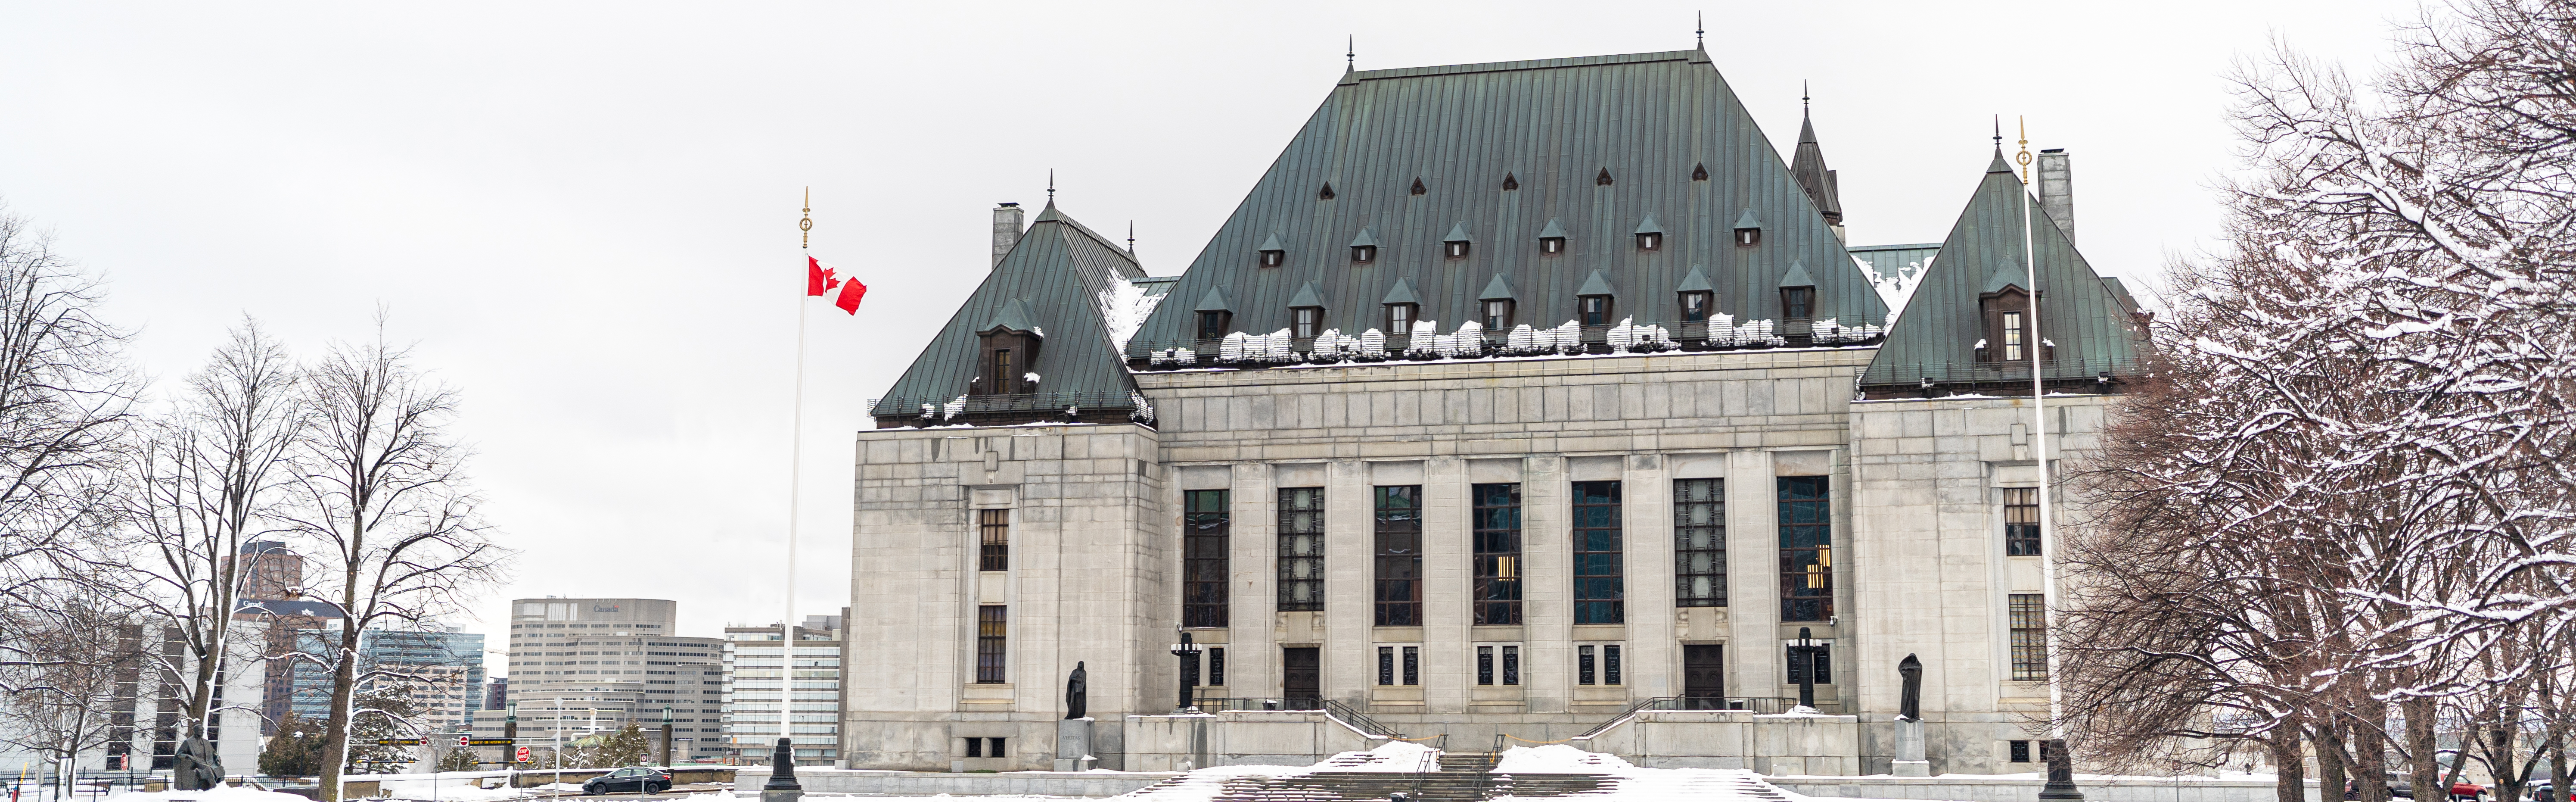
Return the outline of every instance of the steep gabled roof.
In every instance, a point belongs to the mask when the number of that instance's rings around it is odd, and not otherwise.
[[[1827,220],[1838,223],[1843,219],[1843,213],[1839,203],[1837,174],[1827,167],[1814,131],[1811,115],[1802,112],[1801,129],[1790,170],[1794,178]]]
[[[1865,388],[1913,388],[1926,378],[1946,384],[2028,382],[2028,363],[1976,363],[1975,346],[1985,335],[1981,297],[2006,285],[2017,287],[2030,283],[2024,261],[2023,186],[1998,150],[1970,200],[1859,383]],[[2093,270],[2057,225],[2049,223],[2036,198],[2029,199],[2031,217],[2042,224],[2032,227],[2039,297],[2039,335],[2054,346],[2054,361],[2045,366],[2048,380],[2086,380],[2106,371],[2122,376],[2135,368],[2139,335],[2109,285]]]
[[[1234,299],[1233,329],[1262,335],[1289,326],[1289,298],[1311,281],[1328,301],[1324,326],[1349,331],[1369,328],[1381,313],[1374,303],[1397,278],[1411,278],[1422,299],[1421,320],[1478,320],[1477,297],[1498,275],[1515,296],[1518,319],[1543,328],[1574,318],[1577,289],[1597,271],[1629,299],[1618,308],[1639,323],[1678,323],[1672,293],[1695,264],[1717,293],[1715,311],[1746,321],[1780,317],[1779,281],[1802,262],[1817,286],[1816,314],[1853,326],[1884,323],[1888,310],[1788,170],[1785,161],[1701,50],[1346,73],[1183,275],[1174,296],[1195,299],[1220,286]],[[1130,354],[1194,344],[1196,331],[1189,308],[1167,303],[1130,340]],[[1362,229],[1372,231],[1381,251],[1371,264],[1353,264],[1341,250]],[[1282,267],[1260,268],[1253,250],[1276,231],[1289,255]],[[1766,223],[1758,245],[1736,247],[1730,225],[1744,214]],[[1655,251],[1639,251],[1630,235],[1649,214],[1666,236]],[[1568,241],[1566,253],[1541,257],[1536,240],[1552,219]],[[1443,258],[1443,239],[1472,234],[1476,245],[1464,259]],[[1330,182],[1335,199],[1321,200],[1315,188]],[[1518,189],[1503,189],[1506,174],[1516,178]]]
[[[938,331],[905,373],[890,387],[871,413],[883,419],[917,417],[920,403],[942,403],[965,393],[979,372],[979,333],[997,326],[1042,333],[1043,344],[1028,371],[1041,375],[1041,393],[1092,393],[1122,399],[1134,388],[1102,317],[1102,295],[1120,283],[1145,276],[1131,254],[1048,205],[1014,247]]]

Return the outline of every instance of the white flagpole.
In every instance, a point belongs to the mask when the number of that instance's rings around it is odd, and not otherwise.
[[[2048,676],[2049,737],[2061,749],[2065,738],[2061,720],[2061,685],[2059,673],[2057,572],[2054,564],[2058,556],[2053,519],[2053,486],[2048,446],[2049,426],[2045,408],[2045,390],[2042,358],[2048,346],[2041,329],[2040,296],[2036,265],[2034,220],[2030,200],[2029,154],[2026,127],[2022,123],[2017,160],[2022,166],[2022,187],[2017,190],[2020,199],[2026,269],[2030,288],[2028,344],[2033,371],[2034,447],[2038,471],[2038,503],[2043,581],[2043,645]]]
[[[787,518],[785,588],[781,625],[782,644],[781,683],[781,740],[789,745],[788,762],[793,762],[792,729],[792,658],[794,639],[793,624],[798,506],[801,472],[801,424],[808,307],[808,297],[800,296],[798,301],[797,338],[793,410],[791,421],[791,460],[789,506]],[[800,220],[800,250],[810,252],[810,187],[806,194],[805,217]]]

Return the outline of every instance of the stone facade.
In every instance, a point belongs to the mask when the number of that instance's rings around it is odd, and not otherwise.
[[[1853,379],[1876,349],[1853,347],[1136,374],[1161,415],[1156,428],[1135,424],[869,430],[859,433],[856,533],[849,716],[850,766],[868,768],[1047,769],[1067,671],[1084,662],[1100,765],[1125,769],[1131,717],[1169,713],[1179,693],[1179,663],[1166,652],[1180,618],[1184,492],[1231,491],[1226,626],[1191,629],[1195,642],[1225,651],[1224,685],[1200,689],[1206,697],[1284,697],[1283,647],[1317,647],[1322,697],[1410,735],[1449,734],[1452,744],[1565,740],[1614,719],[1635,702],[1682,695],[1685,645],[1722,646],[1725,697],[1794,698],[1783,648],[1803,627],[1830,649],[1833,682],[1816,688],[1829,745],[1811,753],[1843,771],[1886,772],[1899,687],[1895,664],[1910,652],[1926,663],[1924,703],[1934,773],[2033,771],[2008,762],[2008,741],[2030,739],[2020,716],[2045,709],[2042,684],[2010,681],[2007,593],[2040,591],[2039,557],[2005,557],[2001,488],[2037,486],[2027,397],[1854,401]],[[1832,518],[1834,616],[1783,622],[1775,476],[1827,476]],[[1472,624],[1469,487],[1486,482],[1521,485],[1524,615],[1518,627]],[[1571,482],[1620,481],[1624,623],[1574,624]],[[1371,487],[1421,486],[1422,626],[1374,627]],[[1724,607],[1676,607],[1673,484],[1682,479],[1724,479],[1728,595]],[[1279,612],[1278,487],[1324,488],[1324,610]],[[1728,743],[1774,737],[1718,733],[1746,715],[1659,715],[1601,743],[1687,743],[1695,726]],[[2088,449],[2110,396],[2051,397],[2053,444]],[[976,682],[978,608],[1006,608],[1005,682]],[[1577,645],[1624,647],[1622,684],[1579,684]],[[1009,510],[1007,568],[980,571],[979,510]],[[1521,653],[1520,685],[1479,684],[1476,647],[1505,645]],[[1379,647],[1418,649],[1419,684],[1378,684]],[[1643,764],[1729,765],[1721,756],[1637,754]],[[967,739],[1004,738],[1004,756],[962,757]]]

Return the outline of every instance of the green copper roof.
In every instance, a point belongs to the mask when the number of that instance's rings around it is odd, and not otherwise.
[[[1396,281],[1381,301],[1382,304],[1418,304],[1422,302],[1413,285],[1413,281],[1409,278],[1401,278]]]
[[[1317,283],[1313,281],[1309,281],[1299,287],[1296,293],[1287,304],[1288,308],[1321,307],[1328,307]]]
[[[1609,279],[1602,270],[1595,269],[1576,292],[1576,297],[1609,295],[1614,296],[1618,294]]]
[[[1258,250],[1267,251],[1278,251],[1285,250],[1285,246],[1281,242],[1277,234],[1274,233],[1264,241]]]
[[[1999,280],[2017,287],[2029,280],[2023,269],[2023,186],[1998,151],[1968,203],[1860,382],[1866,387],[1911,388],[1924,379],[1946,383],[1994,383],[2030,380],[2027,363],[1977,363],[1974,346],[1987,336],[1980,298]],[[2103,281],[2055,224],[2032,226],[2038,276],[2040,338],[2055,345],[2054,360],[2043,367],[2049,379],[2083,379],[2107,371],[2119,376],[2135,369],[2140,333]],[[2046,218],[2035,197],[2028,199],[2031,216],[2045,223]]]
[[[1233,304],[1231,299],[1222,287],[1209,287],[1199,302],[1191,311],[1232,311]]]
[[[1420,318],[1448,325],[1478,319],[1477,296],[1499,274],[1513,293],[1519,320],[1544,328],[1575,318],[1577,290],[1598,272],[1606,284],[1632,296],[1618,308],[1639,323],[1677,324],[1680,311],[1672,293],[1696,264],[1716,294],[1714,311],[1747,321],[1780,317],[1779,280],[1801,261],[1816,284],[1815,313],[1851,325],[1884,323],[1888,310],[1794,179],[1783,157],[1700,50],[1668,52],[1345,73],[1184,273],[1176,295],[1197,299],[1216,286],[1233,293],[1233,329],[1264,334],[1288,327],[1291,296],[1314,281],[1321,297],[1351,306],[1326,309],[1324,326],[1349,332],[1374,326],[1382,311],[1372,304],[1397,278],[1411,278],[1423,301]],[[1148,319],[1129,350],[1191,345],[1196,333],[1190,310],[1168,303]],[[1362,229],[1372,230],[1381,248],[1373,263],[1351,263],[1345,244]],[[1758,245],[1735,246],[1729,224],[1750,211],[1765,229]],[[1666,235],[1658,250],[1641,252],[1628,234],[1649,214]],[[1253,251],[1275,231],[1288,251],[1284,266],[1261,269]],[[1444,259],[1443,239],[1473,234],[1478,246],[1465,258]],[[1542,255],[1536,241],[1541,231],[1568,235],[1564,253]],[[1321,200],[1316,188],[1330,182],[1336,198]],[[1594,180],[1605,170],[1617,179],[1607,186]],[[1518,189],[1503,189],[1506,174],[1516,176]],[[1425,194],[1410,193],[1418,177]]]
[[[1755,229],[1761,228],[1760,220],[1754,209],[1746,208],[1738,218],[1732,228],[1736,230]]]
[[[1460,222],[1454,226],[1447,235],[1443,238],[1442,242],[1462,242],[1471,240],[1464,222]]]
[[[1805,269],[1803,261],[1792,263],[1789,270],[1780,280],[1778,287],[1811,287],[1816,286],[1816,282]]]
[[[1373,233],[1372,229],[1363,227],[1360,232],[1350,243],[1350,247],[1376,246],[1380,245]]]
[[[944,402],[967,392],[970,381],[978,377],[981,339],[976,334],[997,325],[1044,335],[1037,358],[1024,369],[1041,375],[1042,393],[1094,393],[1121,398],[1135,388],[1102,320],[1101,296],[1119,284],[1144,275],[1130,253],[1048,205],[1013,248],[939,330],[871,412],[880,417],[917,417],[919,404]]]
[[[1700,266],[1694,265],[1676,288],[1676,292],[1702,292],[1713,291],[1713,287]]]
[[[1558,238],[1563,238],[1567,236],[1565,231],[1557,218],[1550,218],[1538,235],[1539,239]]]
[[[1497,273],[1487,284],[1482,292],[1478,295],[1478,300],[1514,300],[1516,296],[1510,284],[1504,275]]]
[[[2029,283],[2028,274],[2017,258],[2009,256],[1996,262],[1991,273],[1979,291],[1988,294],[2000,292],[2009,287],[2027,290],[2023,285]]]

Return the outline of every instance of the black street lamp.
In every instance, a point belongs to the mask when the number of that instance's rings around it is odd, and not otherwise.
[[[1797,643],[1788,647],[1792,673],[1797,675],[1799,686],[1799,706],[1811,709],[1814,707],[1814,692],[1817,658],[1826,648],[1812,643],[1810,628],[1801,626]]]
[[[1192,637],[1187,631],[1180,631],[1178,641],[1169,651],[1179,659],[1179,699],[1174,714],[1198,713],[1193,703],[1195,680],[1193,669],[1203,648],[1193,642]]]

